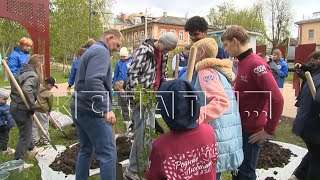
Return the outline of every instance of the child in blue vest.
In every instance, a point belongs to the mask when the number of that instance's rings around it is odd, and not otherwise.
[[[2,152],[2,154],[14,154],[15,152],[15,150],[11,148],[7,147],[9,139],[9,135],[10,129],[14,126],[15,122],[11,115],[9,111],[9,107],[6,103],[7,99],[9,98],[9,94],[5,89],[1,88],[0,89],[0,148]]]

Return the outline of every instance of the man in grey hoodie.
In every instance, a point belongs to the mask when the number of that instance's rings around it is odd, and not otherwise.
[[[100,172],[101,179],[111,180],[116,179],[116,152],[112,130],[112,126],[116,121],[115,115],[112,110],[112,84],[111,53],[120,49],[123,36],[117,29],[109,29],[102,34],[100,42],[98,41],[88,49],[86,51],[80,58],[75,81],[75,91],[71,105],[71,109],[73,120],[76,125],[79,139],[80,149],[77,160],[76,169],[76,180],[88,179],[90,164],[94,150],[99,158]]]

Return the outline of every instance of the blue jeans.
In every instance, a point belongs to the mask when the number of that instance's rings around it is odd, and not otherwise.
[[[112,133],[112,129],[111,125],[107,124],[104,117],[91,116],[85,113],[78,113],[76,118],[73,109],[71,109],[74,123],[75,123],[77,130],[80,147],[80,150],[78,154],[76,166],[76,180],[87,180],[89,175],[89,169],[90,165],[93,155],[94,150],[98,157],[99,157],[100,173],[101,180],[112,180],[116,179],[116,150],[114,142],[114,138]]]
[[[247,141],[249,141],[249,137],[254,133],[247,133],[243,132],[243,146],[244,156],[244,160],[240,167],[239,166],[239,171],[236,176],[234,175],[232,179],[233,180],[256,180],[256,176],[255,171],[259,157],[260,145],[258,142],[252,144]]]
[[[151,108],[151,112],[148,117],[147,114],[141,114],[141,118],[140,115],[140,109],[136,107],[134,107],[132,117],[135,123],[134,136],[134,140],[130,154],[129,161],[130,163],[128,169],[131,173],[141,173],[147,166],[148,160],[143,158],[143,156],[144,148],[149,147],[151,148],[151,142],[147,141],[144,136],[144,131],[145,129],[148,125],[155,129],[155,108]]]
[[[217,171],[216,176],[216,180],[221,180],[221,172],[218,173]]]

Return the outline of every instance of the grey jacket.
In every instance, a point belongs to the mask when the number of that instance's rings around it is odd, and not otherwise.
[[[89,114],[95,116],[104,116],[104,114],[112,110],[112,74],[110,54],[109,50],[105,44],[101,41],[95,42],[95,44],[85,51],[85,53],[80,57],[75,81],[75,92],[73,95],[73,99],[70,106],[78,112]]]
[[[274,61],[271,60],[266,63],[269,65],[269,66],[271,70],[272,74],[274,77],[274,78],[276,81],[277,83],[279,80],[279,69],[277,65]]]
[[[16,76],[16,79],[26,98],[28,103],[29,103],[30,108],[33,108],[36,102],[38,94],[39,94],[39,79],[38,75],[36,71],[31,65],[27,64],[23,64],[23,65],[20,71],[19,75]],[[12,104],[17,107],[17,105],[19,109],[28,110],[16,88],[12,86],[10,97],[11,97],[11,104]]]

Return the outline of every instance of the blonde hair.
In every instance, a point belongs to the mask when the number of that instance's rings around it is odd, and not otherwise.
[[[205,54],[203,58],[215,58],[217,56],[218,52],[218,46],[216,42],[213,38],[206,38],[202,39],[194,43],[193,46],[197,47],[199,49],[197,50],[202,49],[206,50],[205,51]]]
[[[31,56],[28,61],[28,64],[32,65],[34,68],[37,68],[41,66],[41,65],[44,61],[44,57],[43,55],[35,54]]]
[[[273,51],[274,52],[272,53],[277,55],[277,59],[278,61],[282,58],[282,54],[280,50],[278,49],[276,49]]]
[[[33,41],[29,38],[24,37],[22,38],[21,38],[19,42],[20,46],[25,46],[32,47],[33,45]]]

